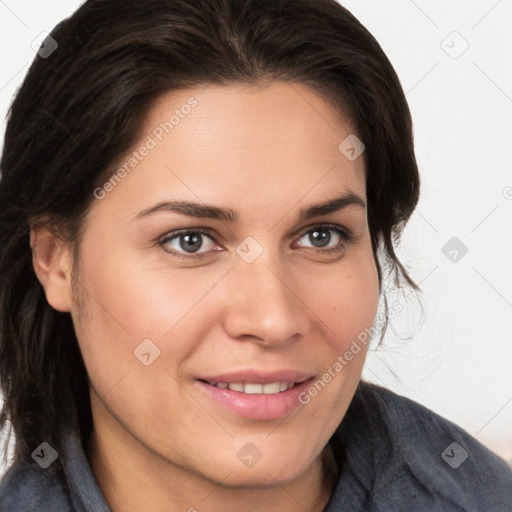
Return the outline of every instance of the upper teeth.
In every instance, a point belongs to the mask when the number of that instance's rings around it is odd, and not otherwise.
[[[263,384],[251,383],[226,383],[221,382],[217,383],[210,383],[214,386],[223,389],[228,389],[249,394],[275,394],[284,391],[294,386],[294,382],[276,382]]]

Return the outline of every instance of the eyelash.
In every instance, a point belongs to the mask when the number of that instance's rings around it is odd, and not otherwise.
[[[164,237],[158,244],[163,250],[172,255],[184,259],[190,259],[210,256],[210,252],[200,253],[192,253],[188,256],[186,256],[182,253],[174,250],[165,248],[166,244],[182,235],[189,234],[199,234],[207,236],[216,243],[216,241],[209,230],[202,228],[194,228],[192,229],[184,229],[172,232]],[[339,235],[342,241],[338,246],[328,249],[323,249],[319,248],[318,251],[323,254],[340,253],[345,249],[345,245],[351,242],[355,237],[353,233],[349,230],[333,224],[320,224],[309,227],[304,231],[302,231],[298,239],[316,230],[331,230],[335,232]]]

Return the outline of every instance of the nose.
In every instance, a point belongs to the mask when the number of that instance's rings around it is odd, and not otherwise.
[[[288,343],[306,335],[310,327],[310,321],[308,315],[308,309],[301,294],[297,280],[292,278],[292,273],[283,265],[262,256],[254,262],[249,264],[238,257],[233,269],[224,283],[225,305],[223,318],[225,330],[232,339],[251,341],[264,346],[276,346]]]

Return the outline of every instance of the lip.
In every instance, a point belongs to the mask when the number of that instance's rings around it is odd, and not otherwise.
[[[281,381],[300,383],[313,377],[314,373],[288,369],[269,371],[262,371],[251,369],[248,370],[240,371],[222,374],[214,376],[202,376],[197,379],[213,383],[217,383],[221,382],[230,383],[249,383],[264,384]]]
[[[211,399],[229,412],[238,416],[255,420],[271,420],[281,418],[288,415],[304,405],[299,400],[299,395],[307,390],[314,378],[310,377],[285,391],[274,394],[248,394],[228,389],[221,389],[201,380],[197,380],[198,387]],[[283,373],[271,377],[267,374],[264,376],[260,375],[260,381],[250,379],[255,379],[256,375],[252,375],[247,379],[247,373],[244,373],[245,378],[231,374],[215,377],[211,382],[241,382],[264,383],[289,380],[290,382],[294,379],[281,378]],[[220,377],[227,378],[230,380],[216,380]]]

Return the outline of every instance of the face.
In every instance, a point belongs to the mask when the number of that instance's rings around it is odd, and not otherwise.
[[[343,357],[358,335],[373,324],[378,302],[379,286],[367,221],[364,156],[350,160],[337,148],[354,130],[322,97],[305,85],[274,82],[266,86],[218,86],[174,92],[161,97],[148,114],[140,140],[114,170],[115,176],[97,191],[86,221],[80,256],[79,286],[81,300],[74,302],[71,312],[89,377],[95,428],[112,431],[142,458],[153,459],[217,482],[229,475],[230,484],[265,484],[289,481],[309,468],[342,420],[360,378],[365,357],[364,347],[348,361]]]

